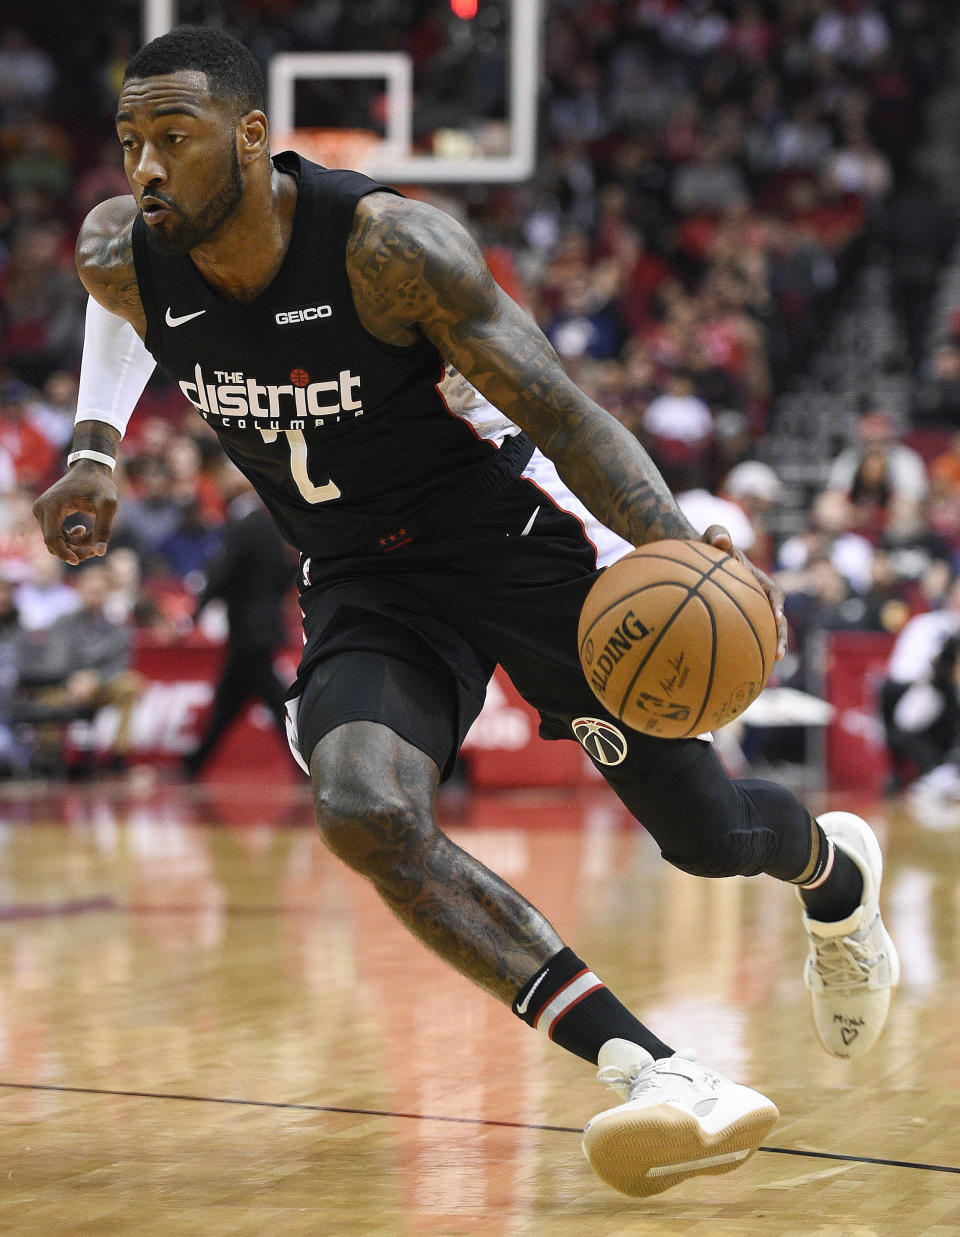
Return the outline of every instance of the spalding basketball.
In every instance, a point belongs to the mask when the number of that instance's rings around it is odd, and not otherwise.
[[[732,555],[702,542],[676,539],[651,543],[625,556],[606,569],[594,583],[583,606],[578,633],[581,662],[590,687],[609,712],[635,730],[663,738],[690,737],[718,729],[740,714],[760,694],[774,663],[778,635],[769,600],[755,577]]]

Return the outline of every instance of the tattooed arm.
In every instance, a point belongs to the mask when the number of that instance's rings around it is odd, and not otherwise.
[[[143,339],[146,334],[146,320],[137,283],[132,250],[132,228],[137,212],[134,197],[129,196],[110,199],[100,204],[91,211],[81,227],[76,246],[76,262],[78,274],[85,288],[104,308],[128,321]]]
[[[636,546],[664,537],[699,537],[678,508],[654,463],[629,431],[582,392],[567,376],[554,349],[530,317],[496,285],[475,242],[453,219],[430,206],[384,194],[371,194],[359,202],[346,261],[358,310],[367,329],[388,343],[412,343],[421,331],[474,386],[529,435],[556,466],[567,485],[602,522]]]
[[[81,369],[78,412],[67,473],[35,501],[34,510],[50,552],[71,564],[105,553],[118,498],[109,461],[115,459],[123,428],[154,365],[141,342],[147,328],[133,264],[131,231],[136,209],[133,197],[112,199],[97,206],[83,223],[77,245],[77,265],[80,278],[90,295]],[[74,522],[68,530],[64,522],[79,512],[92,516],[91,527]]]
[[[371,333],[391,344],[411,344],[421,332],[480,392],[531,436],[571,489],[597,518],[635,546],[668,537],[696,539],[700,536],[679,509],[657,467],[633,435],[570,381],[549,341],[524,311],[496,285],[473,238],[448,215],[427,205],[376,192],[359,201],[347,250],[347,268],[360,318]],[[768,596],[778,628],[778,658],[785,654],[787,634],[782,591],[735,548],[726,529],[714,524],[703,535],[703,540],[736,554],[755,574]]]

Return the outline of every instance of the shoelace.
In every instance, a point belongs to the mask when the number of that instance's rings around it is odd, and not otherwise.
[[[616,1065],[605,1066],[598,1070],[597,1079],[625,1096],[627,1101],[637,1100],[652,1089],[671,1098],[681,1098],[689,1096],[690,1090],[697,1088],[694,1079],[682,1070],[668,1067],[695,1062],[695,1054],[685,1052],[663,1060],[658,1070],[656,1061],[636,1072],[627,1071]]]
[[[844,987],[854,984],[861,984],[869,980],[871,967],[875,961],[875,956],[865,944],[854,937],[836,937],[819,939],[816,946],[816,969],[824,988]]]

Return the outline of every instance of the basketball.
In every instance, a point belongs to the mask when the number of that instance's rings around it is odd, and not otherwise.
[[[686,738],[718,729],[739,715],[760,693],[774,664],[777,642],[776,625],[768,598],[754,576],[734,556],[703,542],[675,539],[652,543],[632,552],[608,567],[593,584],[581,612],[578,636],[580,658],[588,684],[607,710],[634,730],[662,738]]]

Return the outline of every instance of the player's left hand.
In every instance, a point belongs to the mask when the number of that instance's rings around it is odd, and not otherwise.
[[[782,660],[786,652],[788,630],[784,612],[784,594],[777,584],[768,576],[751,563],[744,553],[734,546],[728,530],[720,525],[711,525],[702,535],[703,541],[734,556],[754,575],[766,594],[772,609],[777,629],[777,642],[776,661]]]

